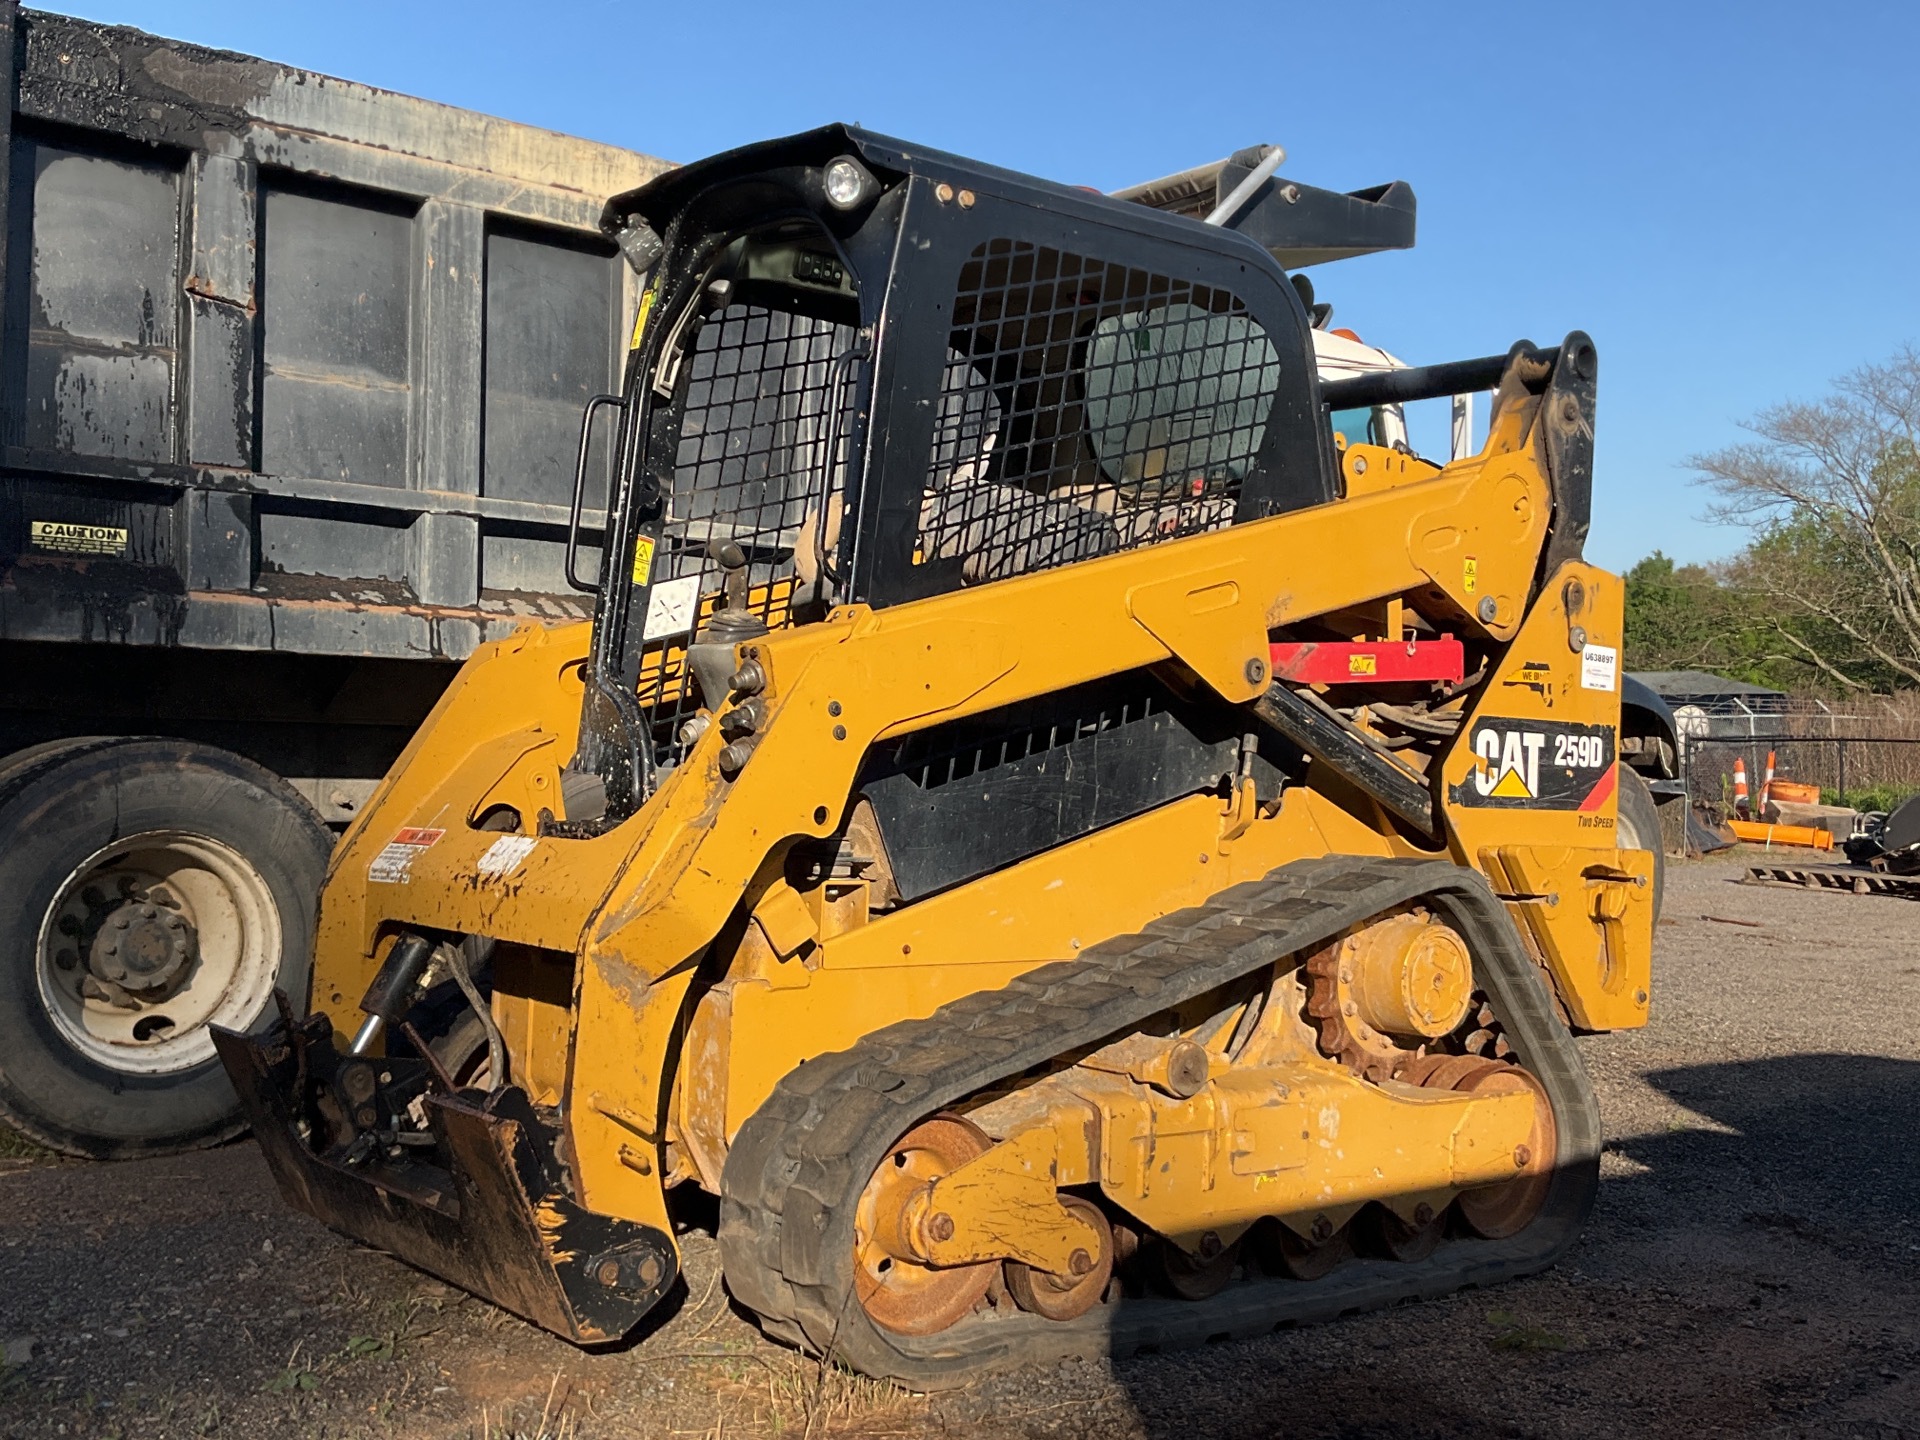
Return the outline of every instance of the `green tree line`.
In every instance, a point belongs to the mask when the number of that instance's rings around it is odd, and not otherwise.
[[[1744,528],[1750,539],[1730,560],[1709,565],[1678,565],[1657,550],[1626,573],[1625,659],[1637,670],[1700,669],[1774,687],[1884,692],[1920,686],[1920,352],[1908,346],[1889,359],[1842,376],[1825,397],[1765,409],[1745,426],[1750,440],[1690,459],[1689,466],[1713,495],[1712,516]]]

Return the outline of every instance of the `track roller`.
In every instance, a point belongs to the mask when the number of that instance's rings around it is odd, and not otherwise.
[[[1101,1300],[1113,1275],[1116,1249],[1111,1228],[1097,1206],[1077,1196],[1062,1196],[1060,1203],[1098,1230],[1104,1241],[1097,1256],[1076,1250],[1072,1264],[1077,1274],[1062,1276],[1038,1270],[1016,1261],[1005,1262],[1005,1277],[1009,1293],[1022,1309],[1059,1322],[1079,1317]]]

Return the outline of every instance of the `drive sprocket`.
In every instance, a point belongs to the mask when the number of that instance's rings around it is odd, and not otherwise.
[[[1316,1025],[1321,1052],[1374,1083],[1393,1078],[1405,1065],[1426,1053],[1430,1043],[1454,1031],[1468,1016],[1473,998],[1471,960],[1458,934],[1418,907],[1373,923],[1318,948],[1304,964],[1308,985],[1307,1013]]]
[[[1308,978],[1307,1013],[1315,1022],[1320,1050],[1370,1081],[1388,1080],[1420,1051],[1404,1049],[1389,1036],[1376,1031],[1348,1011],[1351,1003],[1339,978],[1343,940],[1335,940],[1312,954],[1303,967]]]

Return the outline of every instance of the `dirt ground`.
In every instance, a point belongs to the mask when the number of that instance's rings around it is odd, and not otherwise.
[[[1192,1352],[1020,1372],[939,1397],[913,1396],[820,1367],[762,1339],[725,1300],[708,1234],[685,1234],[687,1291],[643,1338],[609,1353],[585,1354],[283,1209],[252,1146],[110,1167],[0,1159],[0,1437],[417,1437],[436,1440],[822,1434],[1124,1437],[1709,1435],[1920,1436],[1920,1028],[1920,909],[1905,900],[1736,886],[1737,859],[1672,867],[1657,956],[1655,1020],[1647,1031],[1583,1042],[1609,1133],[1599,1205],[1582,1242],[1550,1273],[1513,1285]]]

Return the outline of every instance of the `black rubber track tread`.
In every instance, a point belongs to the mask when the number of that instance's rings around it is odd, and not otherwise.
[[[895,1024],[793,1071],[741,1129],[725,1166],[719,1239],[724,1272],[735,1297],[761,1315],[768,1331],[868,1373],[921,1389],[952,1388],[982,1372],[1059,1359],[1199,1344],[1504,1280],[1545,1268],[1574,1241],[1594,1199],[1601,1139],[1598,1111],[1583,1065],[1507,913],[1479,875],[1444,861],[1330,857],[1296,862],[1066,961],[1039,967],[999,990],[964,997],[922,1020]],[[1350,1262],[1322,1280],[1246,1279],[1204,1302],[1122,1299],[1067,1323],[999,1312],[978,1314],[935,1336],[907,1337],[877,1329],[851,1297],[855,1199],[888,1147],[921,1118],[1062,1053],[1127,1031],[1152,1015],[1322,942],[1354,924],[1418,899],[1431,905],[1468,938],[1477,974],[1519,1059],[1541,1079],[1554,1106],[1560,1138],[1555,1180],[1538,1220],[1509,1241],[1451,1241],[1424,1263]]]

